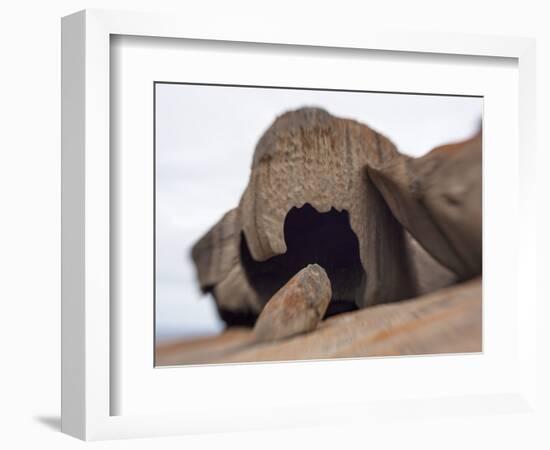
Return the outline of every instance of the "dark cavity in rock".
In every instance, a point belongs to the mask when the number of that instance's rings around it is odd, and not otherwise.
[[[251,287],[257,292],[262,303],[266,302],[301,269],[309,264],[318,264],[325,269],[331,283],[333,293],[326,316],[356,309],[356,304],[362,291],[361,287],[366,281],[366,275],[360,261],[358,240],[349,223],[348,211],[338,211],[333,208],[325,213],[320,213],[307,203],[302,208],[291,208],[286,217],[284,224],[284,232],[287,249],[286,253],[272,257],[262,263],[252,258],[244,234],[241,239],[240,255],[242,264]]]

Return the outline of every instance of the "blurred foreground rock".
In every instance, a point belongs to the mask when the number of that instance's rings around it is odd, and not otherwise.
[[[379,165],[371,164],[368,169],[369,176],[381,193],[394,215],[399,221],[430,255],[455,273],[459,279],[466,279],[482,274],[482,135],[480,133],[466,141],[442,146],[419,158],[412,158],[405,155],[398,155],[390,161]]]
[[[226,213],[194,246],[192,250],[192,258],[197,269],[197,274],[200,287],[204,293],[211,293],[215,300],[219,315],[228,325],[253,325],[264,304],[260,299],[256,291],[251,286],[246,276],[240,257],[241,233],[241,226],[238,209],[233,209]]]
[[[156,365],[171,365],[316,359],[344,357],[412,355],[448,353],[481,352],[482,312],[482,279],[477,278],[414,299],[367,308],[331,317],[324,321],[312,332],[274,342],[254,342],[253,331],[249,328],[230,328],[219,336],[191,341],[175,342],[158,346],[156,352]]]

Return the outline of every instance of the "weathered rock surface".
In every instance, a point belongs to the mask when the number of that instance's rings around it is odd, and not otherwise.
[[[407,248],[414,271],[416,275],[417,295],[423,295],[454,284],[459,281],[457,275],[434,259],[407,231],[406,236]]]
[[[323,322],[312,332],[273,342],[254,342],[253,331],[248,328],[231,328],[217,337],[161,345],[156,349],[156,365],[204,364],[211,363],[301,360],[349,357],[383,356],[478,352],[482,352],[482,283],[480,277],[414,299],[372,307],[331,317]]]
[[[334,117],[322,109],[304,108],[286,113],[276,119],[257,144],[254,155],[250,179],[239,206],[239,214],[245,239],[241,241],[241,253],[247,278],[264,303],[298,270],[308,263],[317,262],[325,268],[331,281],[334,299],[354,303],[359,307],[398,300],[412,296],[416,291],[414,276],[407,258],[403,230],[365,173],[368,163],[379,165],[397,155],[396,147],[385,137],[363,124],[351,120]]]
[[[370,162],[368,170],[369,175],[398,220],[427,251],[432,256],[456,274],[459,279],[467,279],[481,274],[482,270],[482,135],[480,133],[471,139],[459,143],[438,147],[423,157],[414,159],[404,155],[397,155],[391,161],[380,164]]]
[[[224,215],[194,246],[192,250],[192,257],[196,267],[200,286],[203,292],[210,292],[214,297],[219,314],[224,321],[232,325],[252,325],[263,306],[255,290],[250,285],[244,273],[240,258],[240,250],[241,228],[238,210],[234,209]]]
[[[192,257],[197,269],[197,274],[200,286],[204,290],[208,290],[225,279],[229,273],[239,261],[239,252],[238,239],[241,231],[241,227],[237,209],[233,209],[226,213],[192,248]]]
[[[305,108],[286,113],[276,119],[257,144],[249,182],[238,207],[230,211],[197,242],[192,252],[201,288],[214,296],[221,317],[229,325],[252,325],[270,298],[301,269],[312,262],[325,268],[333,293],[327,315],[417,296],[481,274],[481,134],[466,142],[436,148],[425,157],[414,159],[400,154],[388,139],[366,126],[352,120],[337,118],[320,109]]]
[[[324,269],[316,264],[306,266],[293,277],[268,301],[257,320],[253,330],[254,341],[261,342],[279,340],[314,330],[321,321],[324,316],[332,296],[332,292],[329,279]]]

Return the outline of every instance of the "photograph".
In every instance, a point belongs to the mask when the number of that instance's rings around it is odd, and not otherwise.
[[[281,362],[351,358],[483,353],[482,306],[482,186],[483,96],[428,93],[381,92],[312,88],[184,83],[154,82],[154,293],[155,367],[240,363]]]

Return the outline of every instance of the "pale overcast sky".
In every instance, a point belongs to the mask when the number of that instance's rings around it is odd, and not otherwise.
[[[156,334],[159,339],[213,334],[223,329],[223,323],[217,318],[211,297],[200,294],[190,254],[191,245],[203,234],[228,210],[236,206],[247,183],[255,144],[276,117],[286,111],[306,106],[322,107],[333,115],[355,119],[368,125],[391,139],[403,153],[418,157],[438,145],[470,137],[477,130],[482,114],[483,99],[478,98],[391,94],[338,92],[168,84],[156,84],[156,91],[156,305]]]

